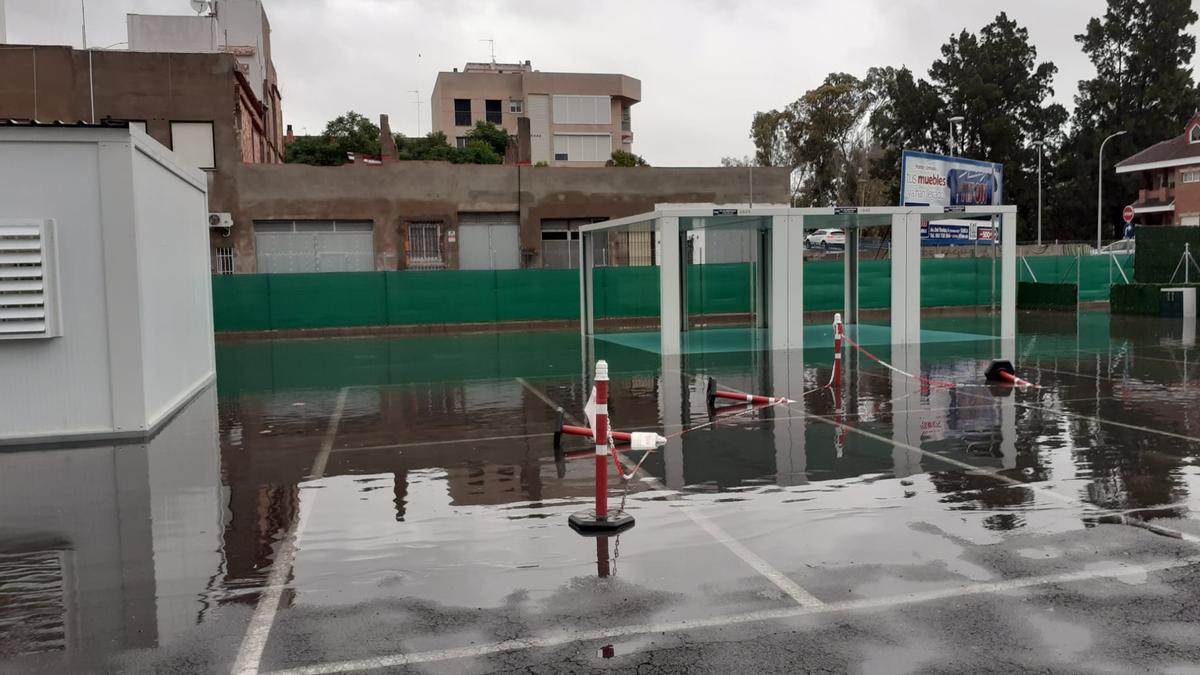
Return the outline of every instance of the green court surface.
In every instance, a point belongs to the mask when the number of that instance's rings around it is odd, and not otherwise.
[[[760,349],[769,349],[769,335],[766,329],[742,327],[692,329],[683,333],[682,348],[685,354],[727,353],[749,352]],[[623,331],[595,335],[596,340],[657,354],[660,353],[660,331]],[[861,324],[847,327],[847,335],[863,346],[878,346],[890,344],[890,327],[886,325]],[[989,334],[927,329],[921,331],[921,343],[974,342],[993,339]],[[809,324],[804,327],[804,343],[807,349],[833,345],[833,330],[830,324]]]

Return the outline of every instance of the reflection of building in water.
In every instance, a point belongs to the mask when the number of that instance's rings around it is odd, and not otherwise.
[[[210,387],[178,414],[159,434],[145,444],[81,447],[0,454],[0,657],[59,650],[77,666],[88,653],[122,648],[151,647],[171,642],[204,618],[214,596],[212,581],[220,567],[220,527],[224,511],[216,445],[215,391]]]

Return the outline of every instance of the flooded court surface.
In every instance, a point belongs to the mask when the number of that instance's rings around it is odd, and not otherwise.
[[[841,388],[829,389],[833,349],[823,337],[795,354],[714,350],[666,360],[637,340],[597,340],[587,354],[576,332],[246,342],[218,344],[218,382],[146,444],[11,451],[0,454],[0,670],[10,672],[118,671],[331,673],[375,669],[391,672],[1015,672],[1194,672],[1200,656],[1200,352],[1179,321],[1022,313],[1016,350],[1019,373],[1040,388],[998,390],[978,385],[998,346],[989,341],[938,341],[907,349],[870,345],[869,352],[924,380],[909,378],[849,349]],[[672,436],[626,484],[610,469],[610,501],[625,506],[637,525],[615,538],[584,538],[568,528],[566,517],[592,503],[594,465],[587,439],[565,436],[560,458],[552,447],[559,405],[578,424],[597,357],[610,363],[612,425]],[[795,404],[710,412],[704,394],[708,376],[728,388],[791,397]],[[948,333],[989,333],[988,317],[927,317],[926,328]],[[622,472],[643,458],[626,452]]]

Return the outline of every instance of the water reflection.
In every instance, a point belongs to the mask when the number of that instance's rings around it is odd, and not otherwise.
[[[577,414],[586,398],[586,375],[577,334],[547,334],[245,343],[219,346],[219,394],[210,390],[147,444],[0,454],[0,659],[44,659],[66,652],[70,664],[91,655],[172,644],[228,608],[257,604],[284,534],[298,525],[305,507],[323,515],[296,563],[308,569],[289,572],[284,608],[304,597],[369,598],[378,588],[344,589],[354,571],[426,601],[479,606],[512,600],[476,579],[466,584],[451,563],[497,568],[514,556],[513,569],[553,568],[570,577],[581,555],[602,579],[616,574],[618,540],[596,540],[596,549],[556,537],[568,512],[592,497],[592,461],[555,461],[550,444],[557,416],[547,400]],[[702,505],[736,504],[779,517],[778,505],[818,530],[828,510],[863,513],[896,499],[898,527],[919,517],[959,533],[969,526],[993,536],[1013,530],[1079,527],[1094,516],[1078,504],[1150,519],[1190,515],[1200,446],[1200,399],[1194,344],[1175,323],[1085,316],[1023,315],[1017,354],[1022,373],[1043,388],[999,395],[981,386],[951,390],[919,384],[851,353],[843,389],[811,393],[796,408],[774,407],[726,416],[702,431],[680,435],[645,463],[646,474]],[[618,428],[677,431],[710,422],[703,386],[710,375],[731,388],[794,396],[827,383],[833,359],[826,349],[787,355],[711,354],[664,365],[657,356],[611,345],[597,348],[613,364],[612,412]],[[878,350],[877,354],[929,379],[974,382],[997,346],[951,343],[912,350]],[[498,528],[527,540],[517,549],[491,532]],[[635,480],[631,502],[655,485]]]
[[[222,594],[222,535],[228,532],[228,489],[222,484],[216,440],[216,393],[211,388],[194,400],[148,443],[15,452],[0,455],[0,655],[7,657],[49,652],[102,653],[118,649],[151,647],[177,640],[209,615]]]

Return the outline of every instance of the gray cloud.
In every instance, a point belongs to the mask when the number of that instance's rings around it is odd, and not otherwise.
[[[1070,107],[1078,80],[1091,76],[1092,68],[1073,40],[1090,17],[1103,13],[1104,0],[1019,1],[999,4],[982,0],[811,0],[791,2],[708,0],[622,0],[600,3],[571,0],[265,0],[272,31],[273,56],[280,76],[285,118],[298,130],[317,131],[331,118],[350,108],[371,116],[390,112],[394,130],[415,134],[417,105],[410,90],[421,90],[421,131],[429,131],[428,98],[437,72],[489,57],[485,38],[495,39],[497,60],[530,60],[542,70],[621,72],[642,79],[644,100],[634,108],[634,149],[655,165],[713,165],[723,156],[753,154],[747,130],[754,111],[785,106],[834,70],[860,75],[871,65],[906,65],[923,76],[946,38],[962,29],[977,30],[1003,9],[1028,29],[1041,58],[1057,64],[1056,99]],[[10,42],[80,44],[79,0],[6,0]],[[125,12],[188,14],[187,0],[86,0],[89,44],[102,46],[125,40]]]

